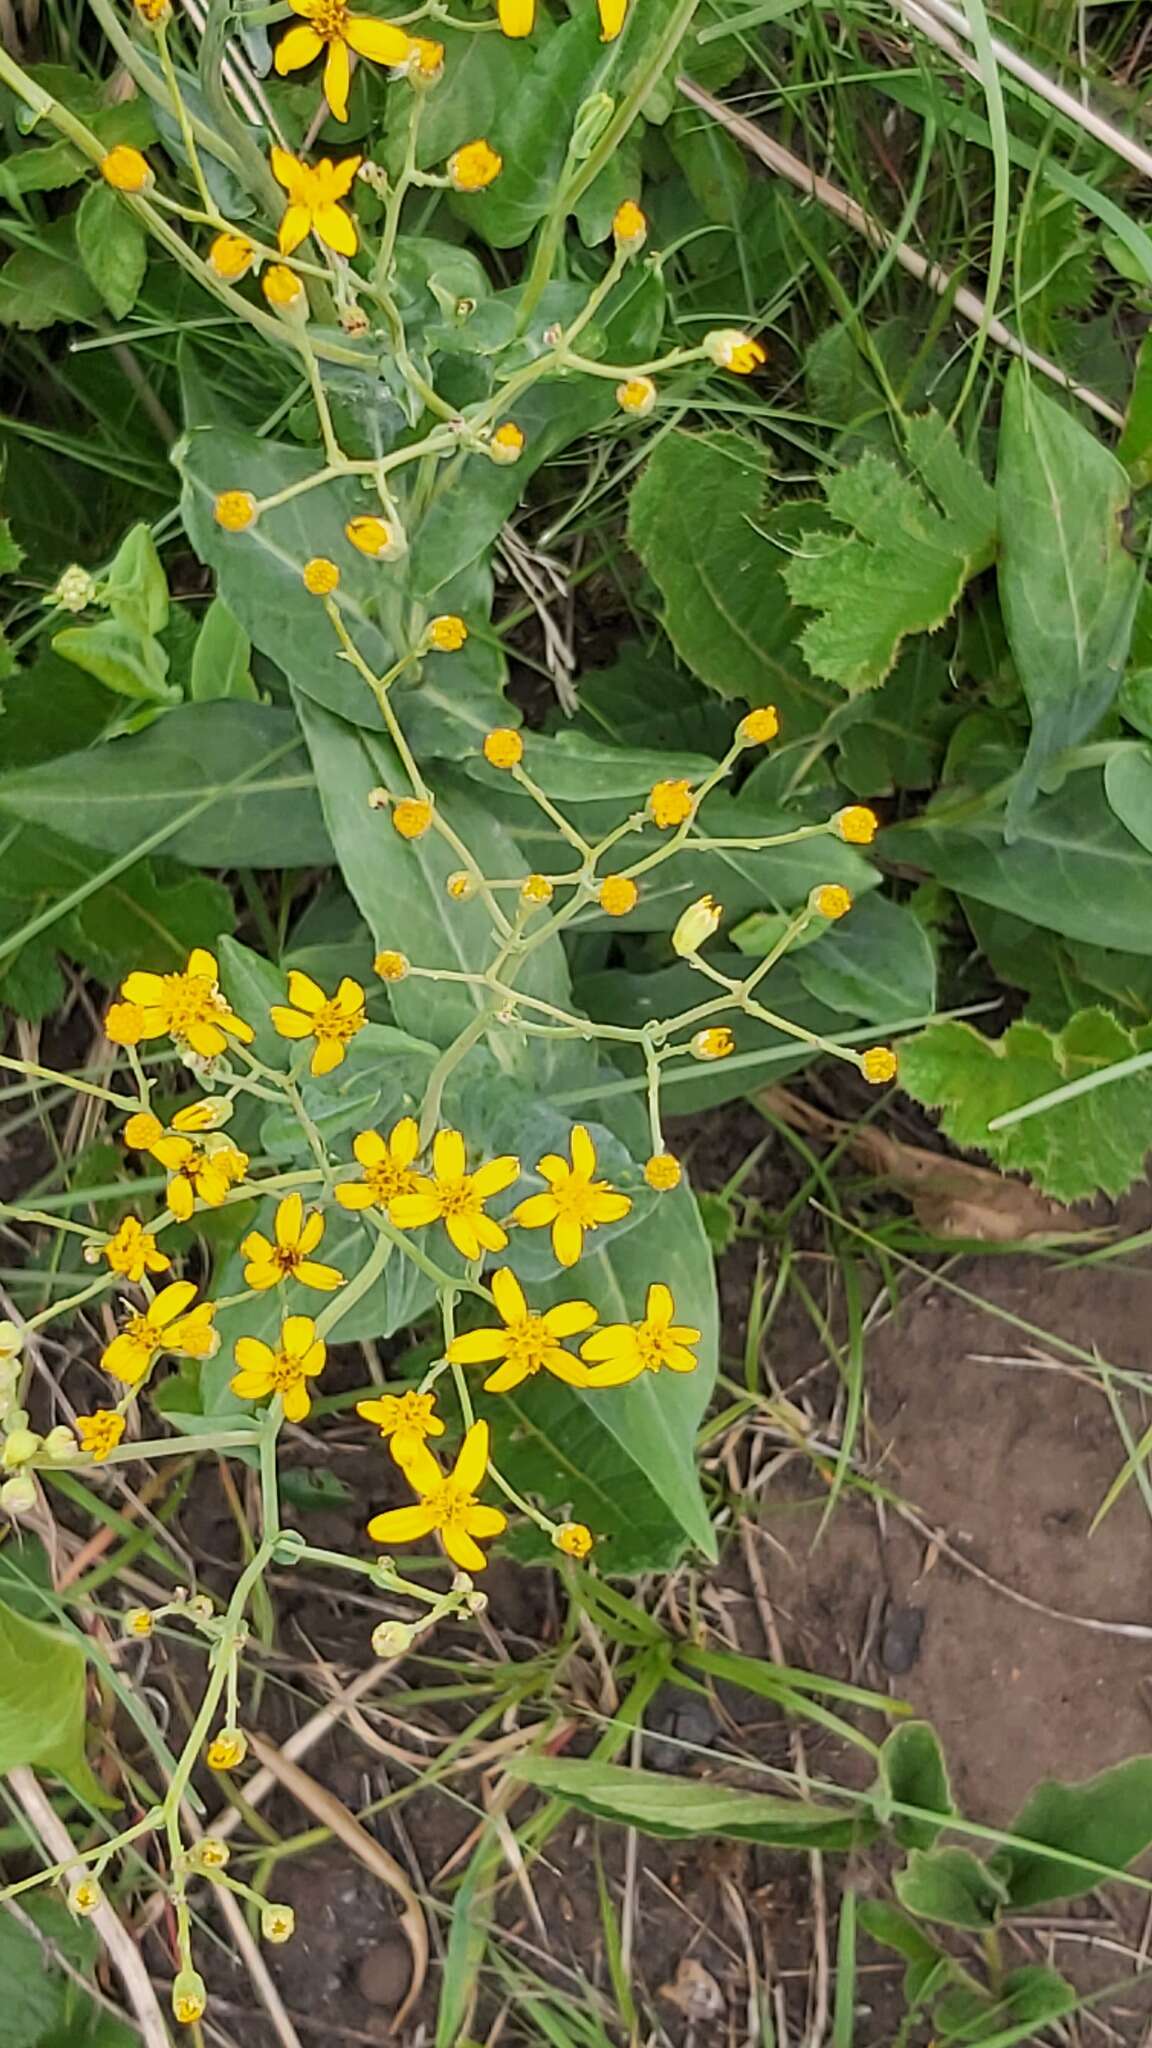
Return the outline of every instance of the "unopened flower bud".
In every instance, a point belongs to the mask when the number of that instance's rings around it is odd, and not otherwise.
[[[395,1620],[388,1620],[378,1624],[371,1634],[371,1646],[375,1655],[382,1659],[392,1659],[403,1655],[410,1649],[414,1636],[412,1625]]]
[[[723,915],[722,906],[710,895],[704,895],[686,908],[679,918],[672,935],[673,950],[683,959],[698,952],[700,948],[719,928]]]
[[[280,1945],[290,1940],[295,1930],[295,1914],[290,1906],[270,1902],[263,1907],[261,1914],[261,1933],[264,1939],[271,1944]]]
[[[95,601],[98,585],[89,572],[79,565],[72,564],[64,571],[48,597],[47,601],[73,614],[79,614]]]
[[[4,1439],[3,1448],[0,1452],[0,1468],[8,1472],[17,1471],[29,1463],[41,1448],[43,1440],[37,1433],[19,1424],[11,1429]],[[19,1415],[23,1411],[14,1411]]]
[[[146,1639],[154,1633],[154,1619],[151,1611],[144,1607],[134,1607],[125,1611],[121,1619],[121,1627],[123,1634],[131,1638]]]
[[[203,1980],[198,1973],[190,1969],[182,1969],[173,1981],[171,1997],[173,2015],[180,2025],[190,2025],[202,2018],[207,2008],[207,1991]]]
[[[37,1501],[36,1485],[30,1474],[20,1473],[7,1480],[0,1487],[0,1510],[14,1517],[29,1513],[36,1507]]]
[[[75,1881],[68,1892],[67,1903],[70,1911],[78,1917],[87,1917],[96,1912],[103,1903],[103,1894],[99,1884],[94,1877],[85,1876]]]

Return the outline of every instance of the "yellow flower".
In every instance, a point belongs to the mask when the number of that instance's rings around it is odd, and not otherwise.
[[[111,1043],[121,1045],[137,1045],[144,1035],[144,1011],[140,1006],[122,1002],[111,1004],[104,1020],[104,1033]]]
[[[612,230],[615,242],[630,252],[642,246],[647,234],[647,219],[639,205],[633,200],[627,199],[619,205],[613,217]]]
[[[134,0],[135,10],[145,21],[154,26],[162,19],[168,17],[170,13],[169,0]]]
[[[711,330],[704,336],[701,347],[715,365],[740,375],[750,374],[766,362],[766,353],[762,345],[738,329]]]
[[[491,460],[502,466],[508,466],[519,460],[525,445],[525,437],[521,429],[509,419],[495,429],[488,442],[488,452]]]
[[[215,1771],[230,1771],[239,1767],[247,1759],[249,1744],[243,1731],[235,1727],[226,1727],[218,1732],[206,1749],[205,1761],[209,1768]]]
[[[436,1134],[433,1147],[433,1171],[431,1176],[416,1175],[415,1191],[394,1196],[389,1205],[390,1220],[399,1227],[412,1230],[441,1220],[453,1245],[467,1259],[478,1259],[483,1251],[503,1251],[508,1241],[507,1231],[485,1213],[485,1204],[520,1177],[520,1161],[512,1155],[503,1155],[481,1165],[470,1174],[466,1169],[466,1148],[460,1132],[443,1129]]]
[[[124,1417],[115,1411],[100,1409],[89,1415],[78,1415],[75,1424],[82,1451],[96,1463],[103,1462],[123,1438],[126,1426]]]
[[[411,1169],[419,1149],[418,1125],[413,1117],[404,1117],[394,1126],[387,1141],[376,1130],[362,1131],[353,1141],[354,1155],[364,1171],[362,1179],[340,1183],[335,1190],[337,1202],[349,1211],[375,1206],[386,1209],[397,1196],[417,1193],[421,1177]]]
[[[293,310],[305,296],[305,289],[299,277],[286,265],[276,264],[268,267],[261,279],[261,288],[268,303],[277,311],[288,312]]]
[[[406,955],[401,952],[393,950],[383,950],[375,956],[373,962],[373,970],[379,978],[388,983],[396,983],[406,978],[410,971],[410,963]]]
[[[548,1192],[526,1197],[513,1212],[513,1222],[526,1229],[551,1226],[554,1254],[562,1266],[572,1267],[582,1255],[584,1234],[604,1223],[619,1221],[632,1209],[631,1199],[613,1190],[608,1182],[594,1179],[597,1163],[595,1147],[586,1127],[574,1124],[571,1131],[571,1161],[558,1154],[548,1154],[537,1162],[537,1173],[549,1183]]]
[[[340,583],[340,571],[337,565],[326,557],[312,557],[303,567],[302,580],[307,591],[314,596],[325,597],[335,592]]]
[[[478,191],[489,185],[499,174],[502,168],[503,159],[482,137],[459,148],[448,158],[447,174],[452,185],[458,192],[469,193]]]
[[[656,781],[648,796],[648,810],[655,824],[662,830],[678,826],[691,816],[693,808],[692,786],[687,778],[675,778]]]
[[[299,970],[290,970],[288,981],[289,1007],[277,1005],[270,1009],[271,1020],[278,1034],[290,1040],[316,1039],[309,1069],[313,1076],[322,1076],[334,1070],[345,1059],[348,1043],[366,1024],[364,988],[350,977],[343,977],[333,997],[327,997],[316,982]]]
[[[246,1044],[253,1040],[253,1029],[230,1009],[219,988],[217,961],[207,950],[195,948],[181,972],[161,975],[137,970],[127,976],[120,991],[127,1004],[141,1013],[140,1037],[149,1038],[166,1034],[205,1059],[214,1057],[226,1050],[229,1035]]]
[[[97,1881],[89,1877],[84,1877],[75,1882],[69,1890],[67,1902],[70,1910],[79,1917],[86,1917],[96,1912],[104,1901],[104,1896]]]
[[[743,745],[766,744],[776,737],[780,729],[779,715],[775,706],[767,705],[751,711],[738,723],[736,736]]]
[[[533,906],[547,905],[554,897],[554,885],[547,877],[537,874],[530,874],[521,885],[520,895],[524,902]]]
[[[866,1080],[876,1085],[882,1085],[894,1079],[898,1070],[898,1060],[891,1048],[879,1046],[866,1050],[860,1058],[860,1071]]]
[[[216,522],[224,531],[239,532],[246,530],[257,517],[257,502],[250,492],[237,489],[219,493],[214,501],[213,512]]]
[[[190,2026],[202,2018],[207,2008],[207,1991],[202,1979],[195,1971],[185,1969],[181,1971],[173,1982],[172,1993],[172,2010],[177,2023]]]
[[[437,83],[444,73],[444,45],[436,40],[413,36],[409,43],[409,52],[405,66],[408,77],[415,85],[431,85]]]
[[[310,1256],[321,1240],[325,1226],[322,1214],[315,1210],[305,1219],[302,1196],[294,1191],[278,1203],[275,1220],[275,1244],[259,1231],[250,1232],[242,1241],[241,1249],[248,1262],[244,1270],[245,1283],[260,1292],[290,1278],[319,1291],[332,1291],[344,1284],[344,1275],[334,1267],[313,1261]]]
[[[145,1639],[151,1637],[154,1631],[154,1618],[151,1612],[143,1607],[135,1607],[124,1612],[121,1621],[121,1627],[125,1635],[138,1639]]]
[[[718,929],[723,917],[723,907],[709,894],[698,899],[683,911],[672,934],[672,948],[682,958],[691,958]]]
[[[251,267],[255,254],[255,247],[248,238],[239,232],[228,231],[219,233],[212,243],[207,258],[209,266],[220,279],[231,282],[241,279]]]
[[[507,770],[519,764],[524,754],[524,742],[519,732],[509,728],[497,728],[487,734],[483,742],[483,754],[488,763],[497,768]]]
[[[276,1348],[255,1337],[238,1338],[233,1353],[239,1370],[230,1381],[230,1390],[242,1399],[258,1399],[275,1394],[282,1396],[285,1419],[298,1424],[310,1414],[311,1400],[308,1381],[321,1373],[325,1365],[326,1345],[317,1335],[313,1318],[301,1314],[283,1318]]]
[[[213,1326],[215,1303],[202,1302],[190,1308],[198,1289],[191,1281],[178,1281],[163,1288],[143,1314],[132,1313],[102,1353],[101,1364],[110,1375],[131,1386],[141,1382],[161,1352],[173,1352],[201,1359],[211,1357],[219,1341]]]
[[[652,379],[646,376],[637,376],[623,381],[616,386],[616,399],[621,409],[632,416],[645,417],[653,411],[657,400],[657,388]]]
[[[232,1188],[244,1179],[249,1163],[248,1156],[226,1141],[214,1140],[199,1146],[177,1128],[168,1133],[151,1113],[139,1113],[128,1120],[123,1133],[125,1142],[134,1148],[148,1151],[170,1174],[165,1197],[173,1217],[185,1222],[192,1215],[197,1198],[208,1208],[222,1205]],[[198,1105],[178,1113],[173,1124],[202,1130],[204,1125],[193,1122],[206,1105]]]
[[[511,38],[523,38],[531,33],[535,20],[536,0],[498,0],[498,17],[504,36]],[[628,0],[597,0],[603,41],[613,41],[620,33],[627,11]]]
[[[853,899],[849,890],[838,884],[818,885],[810,894],[810,906],[817,914],[831,921],[839,920],[853,908]]]
[[[396,1462],[405,1465],[413,1449],[423,1444],[427,1435],[439,1436],[444,1433],[445,1424],[435,1411],[435,1394],[411,1391],[399,1396],[389,1395],[357,1403],[356,1412],[362,1418],[376,1425],[382,1439],[389,1442],[389,1447]]]
[[[604,878],[600,885],[598,900],[601,908],[611,917],[624,917],[635,907],[639,894],[637,884],[626,876],[611,875]]]
[[[293,12],[302,17],[302,23],[289,29],[277,46],[274,65],[280,76],[307,66],[328,46],[322,87],[329,106],[337,121],[347,121],[350,74],[350,51],[377,63],[391,67],[404,64],[410,52],[410,40],[405,31],[389,23],[351,14],[342,0],[288,0]]]
[[[553,1530],[551,1539],[553,1546],[574,1559],[583,1560],[591,1553],[595,1540],[590,1529],[582,1523],[563,1523]]]
[[[437,1530],[449,1559],[461,1569],[474,1573],[486,1568],[487,1560],[474,1539],[491,1539],[504,1531],[508,1520],[500,1510],[479,1503],[475,1495],[488,1467],[489,1430],[486,1422],[478,1422],[469,1427],[452,1473],[446,1476],[426,1446],[419,1446],[404,1467],[405,1477],[421,1499],[417,1506],[388,1511],[373,1518],[366,1531],[372,1540],[384,1544],[416,1540]]]
[[[852,844],[865,845],[872,844],[878,829],[878,821],[874,812],[864,805],[850,805],[840,810],[831,821],[834,830],[841,839]]]
[[[681,1183],[682,1169],[678,1160],[670,1153],[665,1151],[651,1156],[644,1166],[644,1180],[653,1191],[664,1192],[673,1190]]]
[[[423,836],[431,826],[433,811],[431,803],[423,799],[403,798],[392,806],[391,821],[394,828],[404,839],[414,840]]]
[[[349,258],[357,252],[358,240],[355,222],[338,202],[347,196],[361,161],[360,155],[347,158],[336,164],[326,157],[312,168],[275,145],[271,151],[272,173],[288,194],[288,204],[279,228],[279,246],[282,253],[291,254],[311,232],[332,251]]]
[[[567,1384],[582,1387],[588,1385],[588,1369],[564,1348],[561,1340],[589,1330],[596,1321],[596,1309],[584,1299],[565,1302],[539,1313],[530,1311],[519,1282],[510,1270],[504,1267],[493,1274],[491,1284],[494,1301],[505,1327],[479,1329],[452,1339],[446,1355],[452,1364],[486,1364],[502,1360],[484,1382],[485,1391],[499,1393],[511,1390],[543,1369]]]
[[[210,1871],[226,1868],[231,1858],[231,1851],[226,1841],[216,1836],[204,1836],[188,1847],[188,1862],[198,1869]]]
[[[729,1027],[708,1027],[699,1032],[691,1039],[688,1049],[694,1058],[704,1061],[713,1061],[728,1057],[735,1049],[735,1041]]]
[[[373,559],[387,558],[394,544],[392,531],[384,520],[374,515],[365,514],[353,516],[345,525],[345,536],[358,551]]]
[[[476,888],[473,876],[465,870],[457,870],[448,876],[445,885],[447,894],[455,901],[470,901],[475,894]]]
[[[647,1290],[644,1318],[637,1323],[606,1326],[587,1339],[581,1347],[581,1356],[590,1364],[589,1386],[610,1387],[628,1383],[646,1370],[655,1373],[663,1368],[686,1373],[694,1370],[698,1362],[691,1348],[700,1342],[700,1330],[672,1323],[675,1309],[672,1293],[664,1283],[654,1283]]]
[[[100,1248],[100,1255],[107,1260],[110,1270],[138,1284],[147,1272],[156,1273],[169,1270],[171,1260],[157,1248],[155,1239],[135,1216],[127,1216],[114,1234]]]
[[[290,1940],[295,1932],[295,1915],[291,1907],[282,1904],[268,1903],[262,1908],[260,1925],[262,1937],[271,1944],[280,1945]]]
[[[428,643],[433,649],[443,652],[455,652],[462,648],[468,637],[468,630],[464,621],[456,615],[448,614],[432,618],[427,628]]]
[[[104,179],[113,189],[130,194],[138,194],[149,188],[153,182],[153,175],[145,157],[136,149],[124,143],[116,146],[100,159],[99,168]]]

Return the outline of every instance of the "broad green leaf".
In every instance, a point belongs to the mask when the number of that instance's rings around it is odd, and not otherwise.
[[[1073,1987],[1054,1970],[1033,1964],[1007,1974],[1001,1981],[997,1997],[981,1996],[961,1984],[948,1988],[934,2005],[932,2019],[937,2038],[943,2042],[961,2042],[975,2048],[1012,2048],[1012,2044],[1034,2040],[1063,2014],[1072,2011],[1081,2003]]]
[[[585,1813],[635,1827],[647,1834],[676,1838],[715,1835],[795,1848],[849,1848],[866,1842],[873,1830],[865,1813],[846,1802],[842,1807],[751,1792],[695,1779],[588,1760],[547,1757],[538,1754],[515,1759],[508,1772],[516,1780],[558,1797]]]
[[[835,691],[812,681],[791,643],[801,624],[785,590],[778,550],[756,530],[763,517],[768,471],[764,449],[743,435],[724,431],[697,436],[673,431],[659,441],[632,493],[630,512],[630,540],[661,592],[667,634],[688,666],[718,694],[760,704],[776,702],[791,725],[804,710],[815,723],[838,701]]]
[[[880,1756],[880,1786],[884,1800],[921,1809],[925,1817],[896,1813],[890,1816],[894,1837],[905,1849],[932,1849],[942,1828],[955,1811],[946,1762],[936,1732],[927,1722],[911,1721],[896,1728],[886,1739]]]
[[[53,635],[52,649],[63,659],[71,663],[119,695],[156,704],[173,705],[181,700],[180,688],[167,680],[168,655],[158,640],[107,617],[91,625],[65,628]]]
[[[102,312],[101,296],[85,272],[76,249],[74,216],[69,215],[38,229],[39,246],[18,248],[0,268],[0,325],[10,325],[26,331],[40,331],[60,321],[92,321]]]
[[[176,708],[138,735],[115,740],[94,751],[62,757],[0,779],[0,814],[26,819],[113,853],[162,839],[164,852],[192,864],[270,867],[324,864],[331,851],[295,719],[287,711],[253,704],[221,703]]]
[[[573,728],[566,728],[549,735],[524,733],[523,768],[546,794],[560,805],[616,800],[625,812],[628,800],[645,799],[654,783],[663,778],[685,778],[697,784],[715,769],[716,761],[698,753],[677,753],[610,745]],[[504,795],[509,787],[507,775],[489,767],[482,756],[466,765],[471,777]]]
[[[1138,354],[1124,428],[1115,453],[1127,471],[1133,487],[1139,489],[1152,480],[1152,334],[1145,332]]]
[[[35,1934],[7,1911],[0,1911],[0,1979],[5,1991],[0,2015],[0,2048],[52,2048],[53,2043],[66,2044],[66,2048],[104,2048],[87,2024],[98,2010],[71,1984],[69,1979],[46,1961],[43,1942],[49,1942],[73,1967],[87,1975],[94,1969],[99,1944],[91,1925],[72,1916],[61,1898],[43,1889],[22,1895],[19,1911],[34,1923]],[[139,2036],[121,2034],[122,2041],[130,2048]],[[120,2048],[113,2035],[108,2037],[107,2048]]]
[[[142,635],[161,633],[169,621],[169,595],[166,575],[149,527],[142,520],[132,527],[126,535],[101,583],[98,602],[107,608],[121,625]]]
[[[1063,749],[1073,746],[1095,726],[1116,693],[1126,660],[1140,578],[1137,565],[1124,546],[1122,520],[1131,492],[1125,469],[1099,438],[1056,400],[1035,389],[1022,365],[1015,363],[1007,379],[998,453],[997,502],[1001,539],[998,579],[1003,619],[1032,718],[1031,742],[1010,804],[1010,825],[1018,826],[1035,796],[1045,765]]]
[[[24,558],[24,550],[12,533],[10,521],[6,518],[0,518],[0,575],[8,575],[18,569]]]
[[[225,698],[254,698],[256,693],[249,669],[251,642],[247,633],[223,599],[216,596],[205,613],[196,638],[190,671],[189,694],[193,701],[202,702]]]
[[[996,1132],[988,1129],[990,1120],[1073,1080],[1107,1068],[1152,1047],[1152,1025],[1128,1032],[1108,1011],[1093,1007],[1074,1016],[1058,1036],[1018,1018],[999,1039],[990,1039],[960,1020],[946,1020],[903,1042],[900,1049],[901,1083],[916,1099],[942,1111],[941,1126],[957,1145],[983,1150],[1007,1170],[1027,1173],[1044,1191],[1063,1201],[1076,1201],[1101,1191],[1118,1196],[1140,1175],[1152,1138],[1152,1068],[1099,1088]]]
[[[1008,1902],[1008,1888],[995,1872],[964,1847],[912,1849],[906,1867],[894,1875],[893,1888],[901,1905],[918,1916],[958,1928],[983,1931],[995,1925]]]
[[[820,613],[803,631],[800,646],[813,671],[852,692],[876,687],[889,674],[908,634],[935,631],[949,618],[967,581],[991,560],[995,539],[995,499],[974,465],[961,455],[950,428],[930,414],[907,422],[907,451],[912,473],[907,475],[879,455],[867,451],[855,465],[834,471],[823,485],[833,530],[809,533],[804,551],[794,554],[782,573],[792,599]]]
[[[104,304],[116,319],[123,319],[133,308],[142,284],[148,260],[147,235],[125,200],[108,185],[96,182],[89,188],[76,214],[76,237],[82,264]]]
[[[579,709],[571,730],[579,730],[622,747],[655,748],[669,752],[693,751],[719,759],[732,740],[733,713],[680,664],[663,643],[650,651],[635,640],[621,644],[609,668],[585,670],[580,679]]]
[[[939,781],[941,757],[948,734],[958,715],[947,649],[937,641],[920,638],[907,647],[893,671],[876,690],[849,700],[835,728],[839,751],[838,776],[852,792],[871,801],[899,790],[921,791]]]
[[[1134,1757],[1076,1785],[1047,1779],[1036,1787],[1014,1820],[1010,1831],[1019,1841],[996,1852],[993,1862],[1006,1887],[1006,1896],[1013,1910],[1026,1910],[1053,1900],[1082,1896],[1102,1882],[1098,1871],[1085,1868],[1072,1852],[1114,1869],[1119,1877],[1152,1843],[1152,1756]]]
[[[735,230],[750,180],[747,156],[740,146],[716,121],[704,119],[694,105],[680,105],[664,127],[663,136],[706,220]]]
[[[852,911],[813,942],[797,949],[791,956],[797,977],[810,994],[831,1009],[876,1022],[932,1011],[936,1000],[935,957],[926,931],[910,910],[875,892],[853,906]],[[747,955],[760,958],[780,936],[781,919],[760,914],[750,918],[732,932],[733,942]]]
[[[110,1803],[88,1766],[85,1750],[85,1657],[75,1636],[26,1618],[0,1601],[0,1776],[18,1767],[31,1767],[64,1780],[79,1797],[101,1808]]]
[[[877,1942],[892,1949],[911,1963],[935,1963],[941,1952],[921,1929],[885,1900],[862,1899],[857,1907],[860,1926]]]
[[[1104,786],[1108,801],[1117,817],[1142,847],[1152,852],[1152,747],[1126,746],[1109,757],[1104,768]]]

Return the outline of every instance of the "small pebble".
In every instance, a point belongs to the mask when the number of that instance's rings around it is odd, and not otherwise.
[[[399,2005],[411,1981],[411,1956],[406,1942],[399,1938],[386,1942],[368,1951],[359,1962],[356,1975],[357,1987],[364,2000],[373,2005],[393,2008]]]

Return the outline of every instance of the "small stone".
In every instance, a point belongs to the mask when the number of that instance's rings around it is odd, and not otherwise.
[[[411,1956],[406,1942],[399,1938],[382,1943],[367,1952],[360,1960],[356,1974],[357,1989],[366,2002],[376,2006],[393,2008],[399,2005],[411,1981]]]

